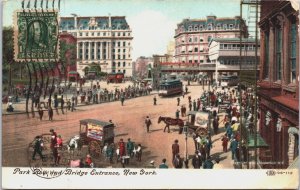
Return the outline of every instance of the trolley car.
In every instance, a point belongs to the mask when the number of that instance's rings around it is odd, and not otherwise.
[[[176,80],[168,80],[161,82],[159,89],[159,95],[162,96],[169,96],[173,95],[180,94],[183,92],[183,87],[182,82],[178,79],[174,79]]]

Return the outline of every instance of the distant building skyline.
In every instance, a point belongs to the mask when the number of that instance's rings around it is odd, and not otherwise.
[[[128,23],[132,30],[132,35],[134,38],[132,42],[133,51],[132,56],[133,60],[135,60],[141,56],[151,56],[154,54],[166,54],[166,47],[169,41],[174,39],[174,32],[178,23],[187,18],[204,18],[208,15],[213,14],[219,17],[232,17],[239,14],[239,8],[240,0],[228,0],[224,1],[214,0],[187,0],[183,1],[179,0],[126,0],[122,1],[116,0],[87,0],[89,1],[75,0],[69,1],[65,0],[61,0],[60,13],[59,17],[68,17],[72,14],[76,14],[81,17],[85,16],[89,17],[98,16],[125,16]],[[21,9],[21,1],[9,0],[3,2],[3,26],[10,26],[13,22],[13,12],[16,10]],[[49,5],[53,1],[49,1]],[[34,6],[32,2],[30,6]]]

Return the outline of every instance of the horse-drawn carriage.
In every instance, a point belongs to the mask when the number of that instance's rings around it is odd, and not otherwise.
[[[84,145],[88,145],[88,149],[89,153],[92,157],[98,157],[101,155],[101,151],[105,144],[105,143],[109,143],[109,144],[114,142],[114,127],[115,127],[113,123],[101,121],[93,119],[83,119],[85,120],[80,120],[80,138],[83,144]]]

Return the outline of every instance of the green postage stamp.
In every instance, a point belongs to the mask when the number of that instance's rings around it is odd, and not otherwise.
[[[14,55],[15,61],[23,61],[27,60],[34,61],[53,60],[58,59],[59,52],[58,35],[58,28],[57,19],[58,15],[57,11],[48,12],[36,11],[30,11],[19,11],[15,12],[14,19],[15,22],[14,27]]]

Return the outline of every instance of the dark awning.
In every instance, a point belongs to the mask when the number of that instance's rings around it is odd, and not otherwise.
[[[264,141],[264,140],[259,133],[258,135],[257,133],[257,142],[255,147],[255,135],[249,135],[248,138],[248,145],[247,143],[248,148],[266,148],[270,146]]]

